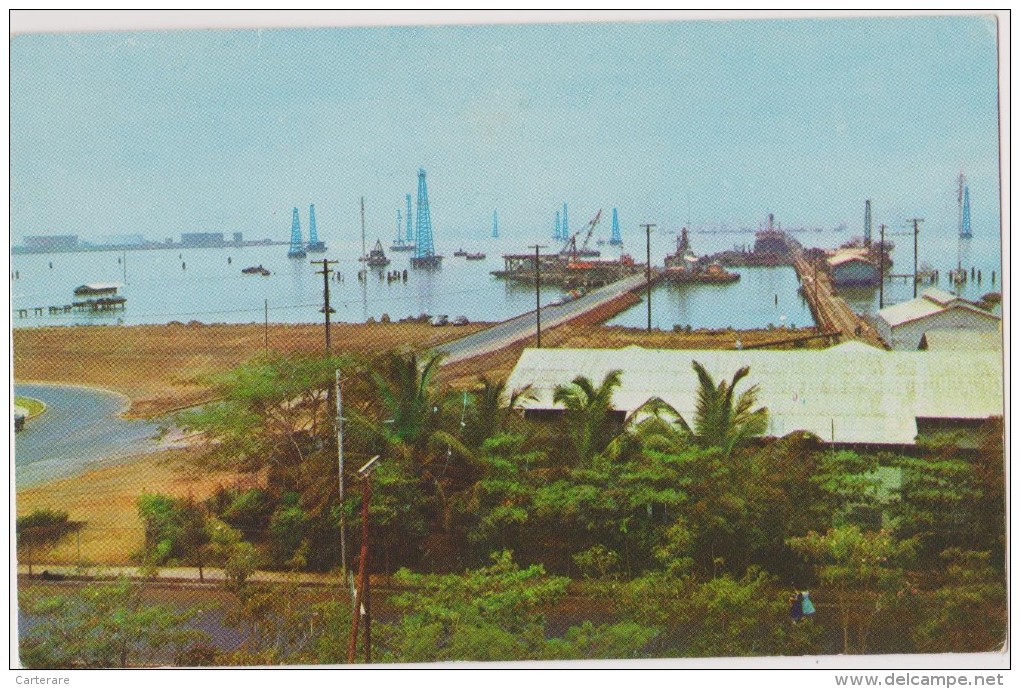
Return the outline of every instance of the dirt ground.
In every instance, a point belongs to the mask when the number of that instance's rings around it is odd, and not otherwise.
[[[17,329],[13,331],[15,380],[69,383],[106,388],[126,395],[132,401],[127,416],[148,417],[210,399],[208,376],[227,370],[264,352],[266,335],[264,327],[256,324],[234,325],[173,324],[169,325],[117,327],[72,327]],[[485,326],[477,323],[461,327],[433,328],[426,324],[394,323],[390,324],[336,324],[331,329],[333,353],[370,354],[409,344],[428,347],[469,334]],[[271,325],[268,330],[269,349],[279,352],[321,352],[324,348],[324,328],[320,325]]]
[[[135,501],[145,491],[201,500],[212,494],[219,485],[233,486],[237,479],[231,474],[199,471],[185,462],[190,449],[175,449],[144,455],[116,465],[93,470],[82,475],[53,481],[17,491],[16,510],[19,516],[40,509],[67,510],[70,520],[86,522],[79,537],[71,537],[50,553],[45,554],[45,562],[53,564],[76,564],[83,561],[106,564],[130,564],[130,554],[142,547],[144,536]]]
[[[263,326],[255,324],[235,325],[172,324],[168,325],[117,327],[70,327],[13,330],[15,380],[40,381],[96,386],[122,393],[132,401],[126,416],[149,417],[211,399],[210,377],[264,352],[266,334]],[[746,348],[813,332],[809,329],[789,330],[667,332],[597,325],[599,313],[543,333],[543,347],[616,348],[632,345],[668,349],[734,349],[738,338]],[[397,323],[391,324],[337,324],[330,329],[334,353],[371,354],[402,346],[431,347],[482,329],[483,323],[459,327],[434,328],[426,324]],[[525,347],[534,346],[533,338],[512,347],[442,368],[439,380],[454,385],[473,385],[480,373],[494,378],[507,377]],[[323,352],[323,328],[318,325],[269,325],[269,348],[279,352]]]

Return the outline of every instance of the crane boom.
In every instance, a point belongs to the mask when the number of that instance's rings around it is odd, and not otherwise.
[[[560,252],[561,256],[565,256],[571,261],[575,260],[579,253],[584,255],[595,228],[600,221],[601,213],[601,208],[596,215],[586,224],[587,230],[584,240],[579,250],[577,245],[577,241],[580,234],[585,231],[584,229],[577,231],[569,236]]]
[[[590,240],[596,227],[600,220],[601,214],[601,210],[600,208],[595,217],[589,222],[586,236],[581,248],[582,252],[587,249]]]

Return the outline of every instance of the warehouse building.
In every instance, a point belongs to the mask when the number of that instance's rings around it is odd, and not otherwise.
[[[915,350],[920,347],[922,338],[927,331],[938,330],[961,330],[1001,334],[1001,318],[951,293],[935,288],[929,288],[915,299],[884,308],[878,312],[874,324],[880,337],[892,350]]]
[[[621,416],[627,415],[655,396],[675,407],[690,422],[694,417],[699,383],[691,363],[699,361],[717,382],[731,379],[736,371],[747,365],[751,371],[736,390],[737,395],[751,385],[759,385],[758,405],[769,408],[768,436],[783,436],[796,431],[808,431],[826,442],[838,444],[907,446],[915,444],[920,429],[975,429],[993,417],[1003,417],[1003,371],[1001,354],[993,351],[885,351],[854,341],[823,350],[651,350],[633,346],[621,349],[525,349],[507,383],[507,391],[530,385],[535,398],[522,401],[526,416],[549,418],[562,413],[562,406],[553,402],[553,390],[582,374],[598,385],[610,370],[622,370],[622,384],[613,395],[613,409]]]
[[[839,253],[826,259],[833,284],[838,287],[845,286],[876,286],[879,281],[879,273],[877,265],[860,254],[854,253]]]

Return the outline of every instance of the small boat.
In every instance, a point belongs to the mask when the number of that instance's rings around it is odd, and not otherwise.
[[[461,248],[456,251],[452,254],[456,257],[465,257],[467,256],[467,252],[466,252]]]
[[[389,264],[390,260],[386,256],[382,245],[381,240],[377,240],[376,244],[369,252],[365,260],[367,266],[372,267],[383,267]]]
[[[479,252],[475,253],[466,253],[465,256],[466,260],[482,260],[486,258],[486,254]]]
[[[267,276],[272,275],[270,271],[266,269],[261,265],[255,266],[251,266],[243,269],[240,271],[244,274],[259,274],[263,276]]]

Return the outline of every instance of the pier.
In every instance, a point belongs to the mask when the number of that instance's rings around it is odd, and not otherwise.
[[[616,261],[600,260],[592,260],[581,257],[565,256],[557,253],[538,256],[542,284],[558,285],[566,289],[593,289],[613,284],[631,275],[644,274],[644,266],[635,262],[627,255]],[[496,277],[525,284],[534,285],[536,273],[535,268],[535,254],[504,254],[504,269],[491,272]]]
[[[629,276],[594,290],[583,296],[563,304],[544,306],[541,311],[542,332],[570,322],[594,323],[606,320],[639,302],[639,298],[634,294],[646,288],[646,280],[644,274]],[[534,337],[536,332],[536,312],[532,310],[526,313],[460,339],[444,344],[439,348],[447,354],[443,364],[449,364],[488,354]],[[653,284],[662,278],[662,272],[657,270],[652,273]]]
[[[806,259],[802,251],[798,248],[792,254],[794,267],[801,283],[801,292],[807,301],[818,326],[823,332],[836,334],[844,341],[852,339],[859,340],[873,346],[885,349],[885,345],[872,326],[864,319],[852,310],[846,302],[834,292],[830,277],[826,270],[819,270]]]

